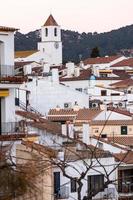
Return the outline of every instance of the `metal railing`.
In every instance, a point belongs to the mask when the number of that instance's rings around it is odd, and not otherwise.
[[[41,113],[33,107],[29,105],[27,106],[26,107],[26,103],[25,103],[20,100],[19,99],[19,104],[20,108],[24,110],[25,111],[32,112],[37,114],[41,116],[43,116],[42,113]]]
[[[129,193],[133,193],[133,179],[127,181],[126,180],[122,182],[120,187],[119,188],[119,193],[125,193],[125,194]]]
[[[0,77],[11,77],[15,75],[15,73],[14,66],[12,65],[0,65]]]

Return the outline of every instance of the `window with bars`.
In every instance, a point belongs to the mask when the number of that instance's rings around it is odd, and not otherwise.
[[[77,187],[76,178],[71,179],[71,183],[70,181],[71,187],[71,193],[76,192],[77,191]]]
[[[104,175],[102,174],[100,175],[96,175],[88,176],[88,192],[89,194],[97,191],[98,192],[104,191]]]

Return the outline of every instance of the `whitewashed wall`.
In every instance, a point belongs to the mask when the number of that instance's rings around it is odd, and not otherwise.
[[[72,107],[74,106],[74,105],[76,101],[81,108],[85,107],[88,108],[89,106],[89,99],[88,95],[75,90],[65,86],[48,80],[49,79],[44,79],[42,78],[38,80],[35,78],[34,77],[33,81],[28,83],[21,86],[21,89],[26,89],[30,91],[30,102],[31,106],[32,106],[39,111],[44,114],[48,112],[50,110],[48,109],[55,108],[57,105],[61,107],[59,108],[64,108],[64,103],[71,103]],[[23,101],[25,101],[25,92],[20,90],[20,99]]]

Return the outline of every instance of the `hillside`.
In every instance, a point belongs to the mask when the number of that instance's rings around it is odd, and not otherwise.
[[[98,46],[100,50],[100,54],[101,56],[110,55],[116,54],[118,52],[122,49],[129,49],[133,48],[133,25],[123,27],[119,29],[110,31],[111,32],[101,33],[99,34],[95,32],[96,33],[84,33],[80,34],[80,33],[68,30],[62,30],[63,51],[63,58],[64,62],[67,61],[73,61],[78,62],[81,58],[83,59],[89,57],[92,49],[96,46]],[[23,33],[17,32],[15,35],[15,50],[32,50],[37,49],[37,42],[40,41],[40,32],[41,31],[37,30],[36,31],[30,32],[26,34],[21,34]]]

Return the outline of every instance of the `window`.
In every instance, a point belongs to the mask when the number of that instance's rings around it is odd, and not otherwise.
[[[127,126],[121,126],[121,135],[127,135]]]
[[[60,172],[54,172],[54,194],[58,195],[60,190]]]
[[[82,88],[76,88],[76,90],[82,92]]]
[[[88,192],[89,194],[94,192],[95,191],[99,192],[104,191],[104,175],[91,175],[93,176],[88,176]]]
[[[120,96],[120,93],[112,93],[109,95],[114,96]]]
[[[98,143],[98,148],[103,149],[103,143],[99,142]]]
[[[101,96],[107,96],[107,91],[105,90],[101,90]]]
[[[56,38],[57,34],[57,28],[55,28],[54,31],[54,35]]]
[[[100,77],[105,77],[103,78],[108,77],[108,74],[104,73],[100,73]]]
[[[76,178],[71,179],[71,183],[70,181],[71,187],[71,193],[76,192],[77,191],[77,187]]]
[[[95,133],[98,133],[99,131],[99,129],[95,129]]]
[[[45,28],[45,35],[47,38],[48,34],[48,28]]]

